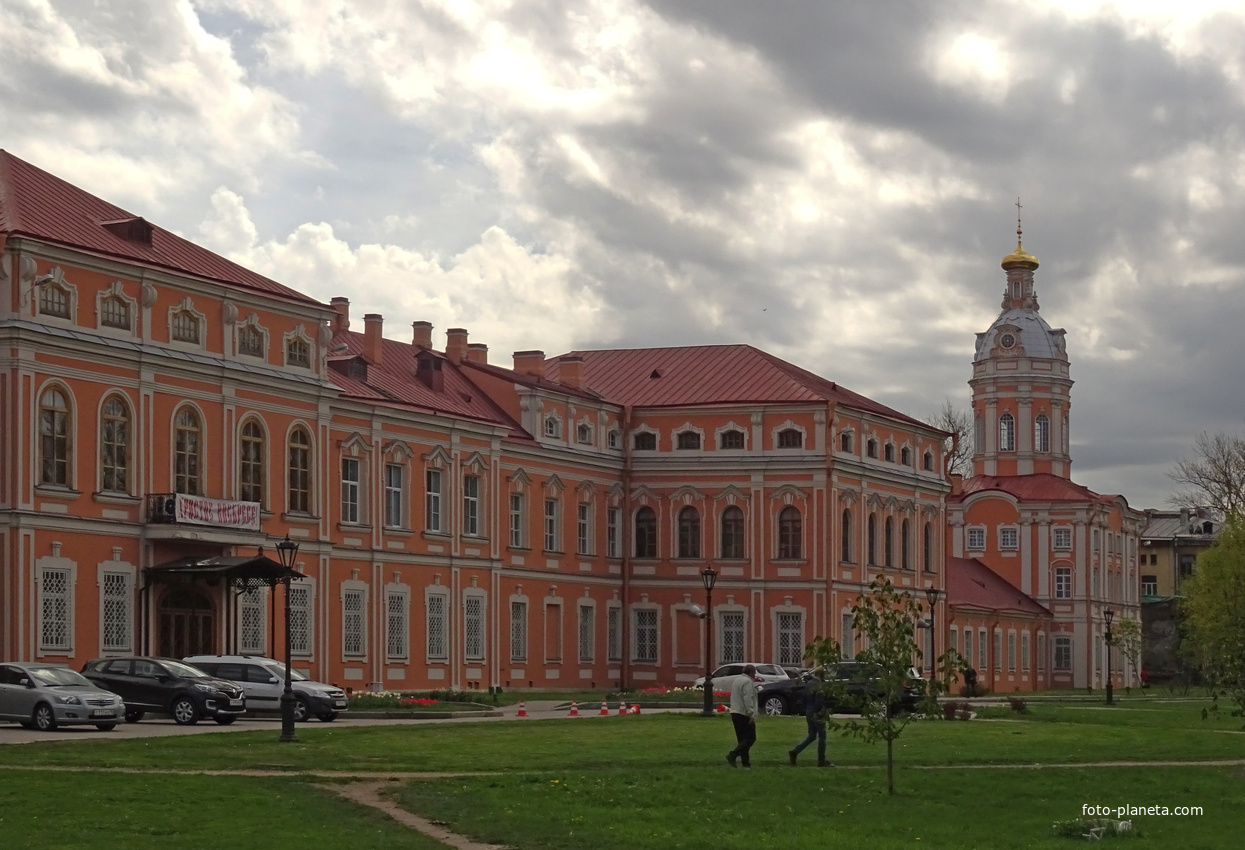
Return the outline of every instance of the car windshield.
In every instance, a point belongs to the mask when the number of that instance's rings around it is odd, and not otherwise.
[[[285,665],[277,661],[273,661],[265,665],[279,678],[284,678],[285,674]],[[297,669],[291,668],[291,681],[309,681],[309,677],[302,673]]]
[[[67,668],[49,667],[45,668],[29,668],[29,673],[37,685],[47,687],[95,687],[91,682],[78,673]]]
[[[207,674],[195,667],[175,661],[163,660],[159,663],[171,674],[183,678],[208,678]]]

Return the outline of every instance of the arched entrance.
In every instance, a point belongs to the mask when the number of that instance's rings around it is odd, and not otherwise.
[[[158,649],[159,655],[178,659],[192,655],[211,654],[217,651],[213,639],[213,606],[211,600],[201,591],[192,587],[176,587],[168,590],[160,601],[158,612]]]

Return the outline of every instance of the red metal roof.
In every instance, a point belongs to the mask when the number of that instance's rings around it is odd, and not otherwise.
[[[1049,473],[1036,473],[1027,475],[1007,476],[975,476],[964,479],[960,490],[955,494],[954,498],[962,499],[974,493],[996,490],[1010,494],[1022,501],[1090,501],[1102,503],[1110,502],[1118,497],[1101,495],[1069,480]]]
[[[151,244],[124,238],[101,225],[106,222],[114,222],[138,217],[22,160],[0,149],[0,232],[28,236],[138,263],[172,270],[309,304],[321,304],[316,300],[234,263],[157,226],[151,225]]]
[[[546,377],[556,379],[561,357],[576,356],[583,358],[583,385],[612,402],[640,407],[666,407],[705,404],[749,403],[801,403],[834,402],[925,427],[929,426],[747,344],[734,344],[655,348],[575,351],[546,361]]]
[[[1037,616],[1052,616],[1050,611],[1004,579],[979,560],[948,556],[947,561],[946,591],[948,604],[953,607],[960,606],[1004,612],[1015,612]]]

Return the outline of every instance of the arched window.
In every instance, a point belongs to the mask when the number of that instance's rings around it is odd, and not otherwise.
[[[112,295],[102,298],[100,308],[100,322],[102,326],[126,330],[130,330],[130,311],[129,304],[119,296]]]
[[[842,514],[841,527],[841,561],[848,563],[852,562],[852,514],[850,509],[844,509]]]
[[[248,420],[242,428],[240,446],[240,482],[239,497],[241,501],[256,502],[263,502],[264,468],[264,433],[259,423],[254,420]]]
[[[782,430],[778,433],[777,446],[780,449],[793,448],[802,448],[803,434],[798,430],[790,428]]]
[[[67,397],[59,387],[45,389],[40,401],[40,482],[44,484],[66,487],[70,486],[71,417]],[[50,284],[44,288],[51,288]]]
[[[872,565],[877,565],[876,530],[876,514],[870,513],[867,518],[867,564]]]
[[[200,327],[198,318],[194,313],[188,310],[179,310],[173,314],[171,334],[173,340],[196,344],[200,343]]]
[[[895,458],[895,454],[894,445],[890,443],[887,443],[884,448],[884,460],[888,462],[894,462]]]
[[[184,406],[177,412],[175,420],[175,462],[174,489],[176,493],[191,495],[201,495],[202,445],[202,424],[195,408]]]
[[[900,553],[901,567],[906,570],[912,569],[911,556],[911,529],[909,520],[905,518],[901,523],[901,536],[900,543],[901,549]]]
[[[678,535],[677,558],[699,558],[701,554],[701,527],[699,511],[695,508],[690,506],[686,506],[680,510],[678,517]]]
[[[238,332],[238,351],[241,356],[264,357],[264,340],[262,331],[253,325],[241,325]]]
[[[652,508],[646,507],[639,508],[635,517],[635,558],[657,558],[657,524],[656,515]]]
[[[310,513],[311,477],[311,443],[307,432],[301,428],[296,428],[289,436],[289,462],[288,469],[289,487],[288,508],[291,513]]]
[[[893,518],[889,516],[885,518],[884,527],[884,538],[883,542],[884,550],[884,565],[888,567],[893,566],[894,525]]]
[[[723,511],[721,519],[721,558],[726,559],[742,559],[744,555],[744,516],[742,510],[736,506],[729,506]]]
[[[50,281],[43,284],[40,291],[39,306],[39,313],[65,319],[71,319],[70,296],[68,291],[56,283]]]
[[[108,397],[101,410],[100,437],[101,489],[106,492],[129,493],[130,439],[130,415],[128,405],[118,396]]]
[[[1049,418],[1044,414],[1040,414],[1035,421],[1035,438],[1034,442],[1036,451],[1044,453],[1049,452],[1050,448],[1050,425]]]
[[[787,506],[779,513],[778,520],[778,559],[798,559],[802,557],[802,523],[800,511],[793,506]]]
[[[1015,423],[1014,419],[1010,413],[1004,413],[999,420],[999,450],[1002,452],[1015,452]]]
[[[849,453],[853,451],[853,436],[851,432],[844,432],[840,437],[840,449],[842,452]]]
[[[934,457],[932,453],[927,451],[923,456],[923,469],[927,471],[934,471]]]
[[[908,447],[901,448],[900,459],[901,464],[907,466],[912,466],[912,450]]]
[[[657,442],[656,435],[650,432],[641,432],[634,435],[634,449],[641,451],[655,451],[657,448]]]
[[[699,433],[690,430],[677,433],[676,447],[680,450],[697,450],[701,448],[701,438]]]
[[[719,437],[719,446],[721,449],[738,450],[745,448],[745,436],[743,431],[735,429],[731,429],[722,432]]]
[[[923,569],[927,572],[934,572],[934,550],[933,529],[932,524],[926,522],[923,528]]]
[[[310,347],[307,341],[297,336],[289,338],[286,343],[286,360],[288,365],[307,368],[311,367]]]
[[[979,416],[975,418],[974,427],[974,451],[979,454],[985,452],[985,429],[983,417]]]
[[[878,442],[874,439],[870,439],[867,443],[867,456],[876,459],[878,456]]]

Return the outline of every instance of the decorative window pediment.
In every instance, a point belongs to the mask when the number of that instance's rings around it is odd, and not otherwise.
[[[358,432],[354,432],[347,438],[340,443],[341,451],[343,455],[347,455],[353,457],[358,457],[366,452],[370,451],[371,447],[362,435]]]
[[[382,453],[385,459],[391,462],[399,463],[407,461],[416,456],[416,454],[406,442],[401,440],[392,440],[382,444]]]
[[[513,489],[520,492],[525,492],[531,485],[531,479],[522,468],[516,470],[508,479],[511,483]]]
[[[451,464],[451,459],[445,449],[441,446],[435,446],[432,450],[423,456],[424,461],[426,466],[432,468],[448,468]]]
[[[480,452],[476,451],[471,453],[462,463],[463,469],[468,472],[474,474],[479,474],[488,469],[488,464],[487,460]]]
[[[556,496],[565,490],[565,485],[557,474],[553,474],[545,481],[544,488],[547,494],[551,496]]]
[[[721,489],[714,497],[714,502],[720,502],[724,501],[729,505],[733,506],[742,503],[747,503],[750,498],[747,492],[732,484]]]
[[[77,312],[77,287],[65,280],[62,268],[55,266],[50,272],[35,280],[34,284],[37,288],[37,301],[39,315],[63,320],[72,321]]]
[[[206,322],[206,315],[195,309],[191,298],[187,296],[177,305],[169,309],[169,316],[170,340],[175,343],[179,343],[200,348],[204,347],[204,330]]]
[[[235,331],[235,347],[238,355],[262,359],[266,357],[268,338],[268,331],[260,325],[257,314],[251,313],[245,321],[238,324]]]
[[[114,280],[108,287],[97,294],[97,311],[98,327],[122,331],[130,334],[134,334],[134,325],[138,307],[137,300],[126,295],[120,280]]]
[[[312,368],[312,340],[307,334],[303,326],[299,325],[292,331],[284,335],[283,342],[285,365],[289,367]]]

